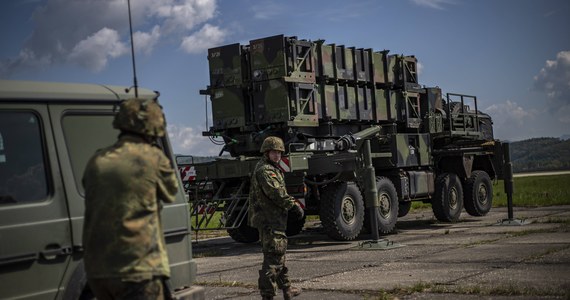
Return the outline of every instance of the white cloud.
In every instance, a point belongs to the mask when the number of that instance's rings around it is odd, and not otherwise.
[[[133,35],[135,50],[143,53],[147,55],[150,55],[160,38],[160,26],[155,25],[150,33],[137,31]]]
[[[494,104],[484,109],[484,112],[489,114],[492,118],[494,124],[493,129],[494,127],[495,136],[501,138],[506,138],[516,140],[527,138],[527,135],[531,133],[528,125],[535,120],[536,112],[527,110],[516,102],[508,100],[506,102]]]
[[[446,5],[454,4],[455,2],[451,0],[412,0],[413,3],[420,6],[423,6],[435,9],[444,10]]]
[[[524,123],[525,118],[532,117],[532,114],[519,105],[518,103],[508,100],[504,103],[494,104],[486,108],[485,112],[489,113],[494,119],[508,120],[520,126]]]
[[[182,29],[191,30],[197,25],[209,20],[215,16],[217,5],[215,0],[188,0],[182,1],[162,0],[160,1],[156,1],[156,6],[149,10],[149,14],[165,19],[165,27],[167,31]]]
[[[168,134],[175,153],[185,155],[208,156],[217,156],[219,153],[222,147],[214,144],[210,141],[208,137],[203,137],[200,130],[197,130],[192,127],[185,126],[183,125],[173,124],[167,126]]]
[[[6,77],[25,68],[33,68],[55,64],[75,63],[93,70],[100,70],[108,64],[109,60],[127,54],[120,45],[129,47],[127,2],[123,0],[43,0],[30,18],[34,28],[17,57],[0,61],[0,76]],[[136,50],[150,55],[156,44],[163,39],[177,44],[200,25],[215,17],[217,13],[217,0],[136,0],[131,3],[135,44]],[[87,45],[116,45],[117,49],[105,48],[105,53],[87,49]],[[108,41],[101,41],[103,37],[112,38]],[[141,45],[142,51],[138,48],[137,41]]]
[[[218,27],[209,24],[205,24],[200,31],[196,32],[193,34],[184,38],[180,46],[185,52],[190,53],[198,53],[202,51],[220,44],[224,39],[227,34],[226,32]]]
[[[119,40],[119,34],[114,30],[105,27],[94,34],[79,42],[71,51],[68,59],[77,64],[85,67],[93,71],[99,71],[106,67],[109,58],[115,58],[128,52],[128,46],[123,43]]]
[[[259,2],[253,5],[252,5],[251,9],[253,13],[253,17],[257,19],[269,20],[284,13],[285,7],[279,3],[274,1],[266,1],[264,2]]]
[[[555,115],[559,115],[561,109],[568,111],[570,111],[570,51],[562,51],[557,54],[556,60],[547,60],[544,67],[540,71],[534,78],[534,87],[538,90],[546,93],[547,97],[547,104],[549,111]]]

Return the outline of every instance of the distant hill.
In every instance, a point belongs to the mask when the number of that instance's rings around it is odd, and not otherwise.
[[[514,173],[552,170],[566,170],[570,169],[570,139],[548,138],[534,138],[521,141],[511,142],[511,157],[513,164],[513,169]]]

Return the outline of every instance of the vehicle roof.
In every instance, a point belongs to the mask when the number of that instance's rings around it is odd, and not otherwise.
[[[128,94],[125,86],[73,83],[45,82],[30,81],[8,80],[0,80],[0,101],[5,100],[24,100],[63,101],[75,101],[79,100],[92,101],[116,101],[125,99],[134,98],[134,89],[130,89]],[[158,93],[148,89],[138,88],[138,94],[139,98],[151,99],[157,97]]]

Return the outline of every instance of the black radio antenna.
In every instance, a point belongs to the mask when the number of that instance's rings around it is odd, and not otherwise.
[[[133,77],[134,85],[133,85],[135,93],[135,98],[138,98],[138,85],[136,73],[135,55],[134,46],[133,34],[132,27],[131,15],[130,0],[127,0],[128,5],[129,23],[130,35],[131,45],[132,61],[133,73]]]

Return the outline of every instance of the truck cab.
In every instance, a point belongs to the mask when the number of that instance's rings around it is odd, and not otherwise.
[[[86,84],[56,83],[0,80],[0,298],[37,299],[93,299],[88,286],[82,260],[82,233],[84,209],[84,191],[81,181],[86,163],[96,150],[114,144],[119,132],[111,126],[115,111],[122,100],[134,97],[134,93],[124,87]],[[175,203],[165,205],[162,211],[162,220],[171,269],[171,285],[177,298],[194,299],[204,299],[203,289],[192,285],[196,275],[196,263],[192,258],[191,239],[188,225],[189,213],[181,183]],[[161,147],[174,164],[171,146],[167,136],[160,141]],[[139,98],[153,99],[158,97],[158,93],[145,89],[139,89]]]

